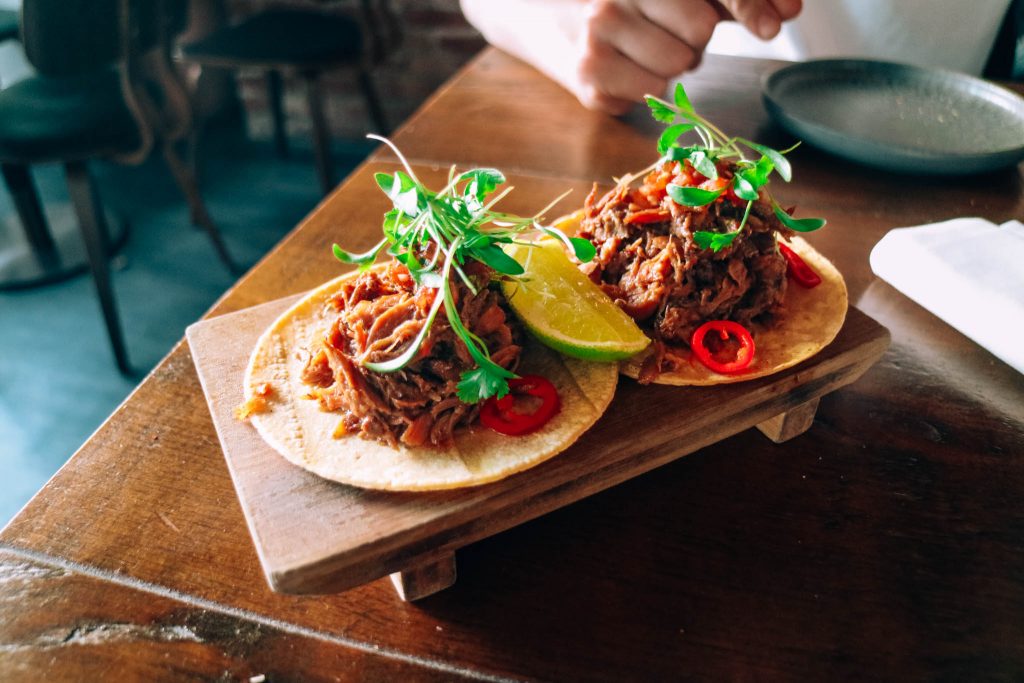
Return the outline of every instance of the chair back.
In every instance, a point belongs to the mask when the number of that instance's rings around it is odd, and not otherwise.
[[[122,53],[118,6],[121,0],[24,0],[21,17],[21,33],[27,59],[39,73],[46,76],[71,76],[86,73],[116,62]]]
[[[187,15],[187,0],[22,0],[21,32],[28,61],[42,76],[67,77],[85,74],[99,69],[117,67],[120,72],[123,98],[139,127],[140,148],[119,160],[133,164],[145,157],[158,139],[179,139],[191,124],[191,108],[184,85],[170,61],[170,46],[174,36],[184,28]]]
[[[70,76],[84,73],[130,59],[159,46],[164,28],[178,33],[184,27],[187,10],[187,0],[23,0],[21,15],[21,32],[26,56],[38,73],[47,76]]]
[[[361,0],[360,4],[361,16],[364,26],[364,35],[369,36],[368,47],[366,57],[371,64],[376,64],[395,51],[401,43],[404,37],[398,20],[388,0]]]

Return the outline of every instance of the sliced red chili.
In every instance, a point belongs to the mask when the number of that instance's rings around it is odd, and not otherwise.
[[[685,187],[690,186],[699,186],[707,180],[708,178],[693,168],[689,161],[686,161],[680,168],[673,182]]]
[[[733,182],[731,178],[725,178],[721,176],[712,180],[707,180],[700,184],[700,188],[712,191],[723,191],[720,198],[725,198],[734,204],[741,205],[747,202],[735,194]]]
[[[754,357],[755,347],[753,339],[748,330],[738,323],[727,320],[713,320],[705,323],[696,329],[691,338],[691,350],[693,354],[700,362],[713,371],[722,374],[729,374],[742,371],[750,365]],[[721,342],[726,342],[732,337],[736,339],[739,345],[733,360],[723,361],[716,358],[717,354],[705,344],[705,337],[712,332],[716,332]]]
[[[801,257],[789,247],[781,242],[779,242],[779,246],[780,250],[787,262],[787,274],[791,277],[799,284],[807,288],[811,288],[816,286],[822,282],[821,277],[810,267],[803,261]]]
[[[556,389],[552,383],[545,378],[537,375],[526,375],[509,380],[510,393],[500,399],[493,397],[487,399],[480,406],[480,420],[483,425],[501,434],[516,436],[531,433],[543,427],[560,409],[560,400]],[[518,400],[524,397],[533,397],[537,401],[529,401],[534,406],[528,406],[526,400]],[[527,408],[530,412],[520,412],[520,408]]]
[[[661,209],[646,209],[631,213],[623,220],[627,224],[646,224],[667,221],[671,218],[669,211]]]

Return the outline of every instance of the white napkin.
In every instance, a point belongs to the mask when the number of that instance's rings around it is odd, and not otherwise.
[[[871,251],[870,264],[874,272],[909,297],[1020,372],[1024,374],[1024,224],[1015,220],[997,226],[983,218],[956,218],[933,224],[891,230]]]

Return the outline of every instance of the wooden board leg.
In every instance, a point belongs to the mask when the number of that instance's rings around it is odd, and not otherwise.
[[[420,566],[391,574],[390,577],[401,599],[408,602],[414,601],[438,592],[453,585],[456,579],[456,564],[454,551]]]
[[[781,443],[801,434],[808,430],[812,424],[819,404],[819,399],[815,398],[792,409],[769,419],[757,425],[759,430],[775,443]]]

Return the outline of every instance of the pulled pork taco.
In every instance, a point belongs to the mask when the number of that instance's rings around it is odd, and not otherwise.
[[[744,139],[727,137],[695,112],[680,84],[673,104],[648,97],[654,117],[670,125],[658,141],[660,159],[648,169],[620,180],[613,189],[600,197],[593,190],[582,209],[565,222],[596,247],[597,258],[580,266],[654,342],[647,351],[623,363],[622,372],[644,383],[707,385],[751,379],[778,372],[814,355],[834,339],[845,319],[847,296],[844,280],[832,264],[795,233],[815,231],[826,223],[818,218],[797,219],[778,205],[767,189],[768,176],[774,171],[788,182],[792,170],[782,153]],[[699,144],[684,146],[679,139],[688,132],[700,137]]]
[[[413,491],[471,486],[492,482],[535,465],[566,449],[601,416],[613,396],[618,375],[616,366],[567,358],[528,338],[508,309],[498,283],[523,271],[517,262],[505,256],[499,247],[536,222],[493,212],[485,198],[503,179],[497,171],[480,169],[451,177],[448,187],[436,194],[422,186],[406,163],[407,173],[379,174],[377,180],[397,206],[384,217],[385,239],[368,253],[352,255],[335,245],[335,256],[361,268],[329,282],[302,298],[264,332],[253,351],[245,376],[246,413],[264,440],[289,461],[325,478],[364,488]],[[586,259],[589,242],[571,240],[558,231],[545,227]],[[387,263],[371,265],[385,246],[395,259]]]

